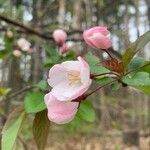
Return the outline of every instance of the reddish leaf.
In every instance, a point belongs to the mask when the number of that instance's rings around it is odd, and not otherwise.
[[[36,142],[38,150],[44,150],[47,142],[48,133],[50,124],[50,120],[49,122],[47,115],[47,110],[46,110],[36,113],[33,124],[33,132],[34,138]]]
[[[123,73],[124,67],[123,62],[119,61],[116,59],[109,59],[111,60],[106,60],[102,62],[103,66],[110,70],[118,73],[121,74]]]

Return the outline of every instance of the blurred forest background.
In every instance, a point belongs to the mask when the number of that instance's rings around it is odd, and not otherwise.
[[[0,59],[0,87],[7,87],[11,89],[11,93],[14,93],[21,89],[23,89],[29,85],[36,83],[43,79],[47,80],[47,72],[49,68],[50,61],[46,50],[47,46],[51,51],[55,51],[56,46],[52,38],[52,33],[54,29],[61,28],[68,32],[68,42],[70,43],[72,51],[78,55],[84,55],[91,49],[82,41],[82,31],[90,27],[100,25],[107,25],[111,33],[111,38],[113,42],[113,46],[115,55],[122,54],[124,49],[128,47],[129,43],[134,41],[141,35],[150,29],[150,0],[0,0],[0,49],[3,49],[4,42],[3,39],[5,33],[10,29],[15,29],[18,37],[23,37],[32,43],[33,52],[29,55],[25,55],[19,59]],[[51,125],[47,149],[52,150],[122,150],[126,149],[141,150],[150,150],[150,97],[134,89],[127,87],[117,90],[116,86],[112,92],[109,87],[108,87],[90,97],[96,111],[96,121],[93,123],[82,121],[76,122],[72,122],[72,124],[61,126]],[[24,93],[24,92],[11,99],[4,101],[0,97],[0,127],[1,129],[6,120],[9,113],[18,105],[23,101]],[[30,150],[35,149],[35,144],[32,139],[32,135],[30,122],[33,118],[31,117],[27,122],[23,131],[20,137],[20,141],[25,149]],[[150,43],[144,49],[138,53],[138,57],[143,57],[150,61]],[[94,50],[92,50],[99,58],[103,58],[103,55]]]

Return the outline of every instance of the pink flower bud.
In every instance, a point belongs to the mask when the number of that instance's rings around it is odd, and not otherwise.
[[[7,33],[6,33],[8,38],[13,38],[13,32],[11,31],[7,31]]]
[[[97,27],[94,27],[84,31],[83,36],[84,39],[86,43],[90,46],[95,49],[107,49],[111,47],[112,46],[112,42],[111,41],[108,37],[108,36],[110,33],[107,29],[107,27],[95,26]]]
[[[67,36],[66,32],[61,29],[56,29],[53,33],[53,37],[56,43],[61,46],[63,45],[63,42],[64,44],[67,38]]]
[[[69,51],[69,48],[67,44],[65,42],[59,49],[59,51],[61,55]]]
[[[90,86],[92,81],[90,78],[90,70],[89,66],[83,58],[79,56],[77,61],[67,61],[60,64],[57,64],[52,67],[49,72],[49,77],[48,81],[49,85],[53,88],[51,91],[51,92],[55,97],[61,101],[69,101],[77,98],[87,91]]]
[[[23,53],[19,50],[15,50],[14,49],[13,54],[15,57],[20,57],[22,54]]]
[[[55,123],[60,124],[64,124],[69,122],[72,121],[75,116],[76,112],[77,112],[79,103],[77,102],[70,102],[72,101],[64,102],[60,101],[54,97],[51,93],[47,93],[49,94],[46,94],[44,98],[48,111],[48,116],[49,120]]]
[[[31,43],[26,40],[27,39],[21,38],[19,40],[18,38],[17,44],[20,49],[24,51],[28,51],[30,49]]]

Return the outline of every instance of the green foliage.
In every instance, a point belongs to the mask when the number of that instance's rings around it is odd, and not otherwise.
[[[122,58],[122,60],[124,64],[125,70],[127,66],[130,62],[133,57],[137,52],[143,48],[144,48],[144,47],[150,40],[150,31],[148,32],[147,32],[139,38],[133,43],[131,45],[128,49],[127,48]]]
[[[44,80],[42,80],[36,84],[35,87],[40,88],[38,89],[45,90],[47,87],[47,82]]]
[[[91,72],[96,74],[100,74],[110,72],[109,70],[102,66],[101,66],[99,58],[94,55],[90,52],[86,54],[86,60],[90,66]]]
[[[4,96],[8,94],[11,90],[12,89],[8,88],[0,87],[0,96]]]
[[[26,117],[26,113],[23,111],[22,107],[19,107],[17,108],[11,113],[6,122],[4,128],[3,126],[2,135],[2,150],[12,150],[14,146],[16,138],[17,138],[19,132],[22,127],[23,121],[24,121]]]
[[[138,71],[142,71],[150,73],[150,65],[150,61],[145,61],[145,59],[141,57],[136,57],[132,59],[128,66],[128,71],[129,71],[133,70],[138,69]],[[146,65],[145,67],[141,67],[145,65]],[[147,65],[148,63],[149,65]]]
[[[101,84],[101,85],[106,84],[112,81],[112,78],[110,77],[100,77],[102,78],[98,78],[94,81],[96,81],[96,83]]]
[[[89,122],[93,122],[95,119],[95,112],[91,102],[86,100],[86,101],[81,102],[77,115],[78,118],[79,116],[79,118]]]
[[[49,130],[50,124],[50,122],[47,116],[47,111],[45,110],[37,113],[36,113],[33,123],[33,132],[34,138],[36,142],[38,150],[45,150],[45,148],[47,140]]]
[[[122,81],[128,85],[140,90],[141,90],[146,93],[149,94],[150,94],[150,78],[149,73],[145,72],[139,72],[134,75],[132,76],[124,76],[126,77],[122,78]]]
[[[9,55],[10,52],[7,50],[0,50],[0,59],[4,59],[5,57]]]
[[[121,84],[119,83],[112,83],[111,86],[111,90],[114,91],[118,90],[121,86]]]
[[[45,103],[44,102],[44,94],[43,94],[39,92],[32,92],[28,93],[25,97],[24,103],[25,111],[28,113],[34,113],[39,112],[45,109],[46,107]]]

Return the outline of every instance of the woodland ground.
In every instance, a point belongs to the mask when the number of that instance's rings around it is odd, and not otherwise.
[[[150,148],[150,137],[141,137],[140,140],[140,144],[139,148],[135,146],[127,145],[123,144],[121,136],[111,136],[107,137],[95,135],[87,134],[75,134],[71,136],[66,133],[59,133],[53,132],[51,133],[50,133],[48,142],[46,150],[149,150]],[[36,150],[35,146],[33,141],[30,141],[30,145],[31,145],[30,149],[32,150]]]

